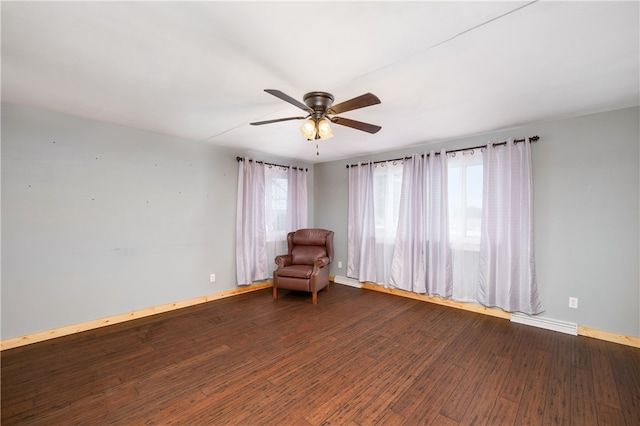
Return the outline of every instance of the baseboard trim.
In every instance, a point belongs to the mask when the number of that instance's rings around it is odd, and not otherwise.
[[[586,327],[582,326],[578,326],[578,335],[594,338],[611,342],[625,345],[637,348],[640,348],[640,337],[636,337],[619,334],[600,330]]]
[[[391,294],[441,305],[492,316],[504,319],[510,319],[510,313],[498,309],[486,307],[469,303],[459,302],[410,292],[393,288],[385,288],[385,287],[367,282],[361,283],[362,288],[389,294]]]
[[[498,309],[485,307],[469,303],[452,301],[409,292],[392,288],[388,288],[375,284],[367,282],[362,282],[361,288],[428,302],[492,316],[508,320],[512,320],[512,314]],[[600,330],[577,325],[577,335],[583,336],[625,345],[637,348],[640,348],[640,337],[629,336]],[[541,327],[536,322],[526,322],[527,325]],[[558,325],[561,321],[545,319],[548,321],[553,321]],[[551,329],[546,327],[541,328]]]
[[[240,287],[235,289],[213,294],[202,296],[187,300],[144,309],[77,324],[54,329],[0,341],[0,351],[14,348],[55,338],[82,332],[149,316],[200,304],[267,288],[274,286],[272,281],[253,285]]]

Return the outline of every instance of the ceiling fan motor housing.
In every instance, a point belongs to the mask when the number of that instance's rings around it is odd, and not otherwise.
[[[325,115],[327,111],[333,103],[335,97],[329,93],[325,92],[317,91],[313,91],[315,92],[310,92],[304,95],[304,101],[306,105],[310,108],[314,110],[314,115],[317,119]]]

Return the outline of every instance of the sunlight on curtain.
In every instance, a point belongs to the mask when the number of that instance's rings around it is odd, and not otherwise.
[[[255,162],[251,162],[246,160],[238,162],[238,177],[236,221],[236,272],[238,285],[248,285],[255,281],[266,279],[269,275],[267,264],[264,193],[265,189],[264,164]]]
[[[472,149],[448,154],[442,149],[438,156],[433,152],[426,156],[415,154],[409,159],[350,167],[349,174],[348,276],[413,292],[501,308],[510,312],[539,313],[543,309],[538,296],[534,265],[530,141],[517,145],[510,140],[506,146]]]
[[[288,186],[287,197],[287,232],[291,232],[308,227],[308,207],[307,184],[307,171],[300,168],[289,167],[287,170],[287,182]]]
[[[238,182],[238,194],[236,228],[236,265],[238,286],[270,278],[276,267],[274,260],[276,256],[287,252],[287,233],[307,227],[308,215],[307,184],[306,170],[280,166],[268,165],[246,159],[239,161]]]
[[[398,161],[388,161],[375,164],[374,169],[374,176],[373,193],[374,203],[376,271],[376,283],[383,284],[389,283],[393,254],[396,238],[398,223],[403,175],[403,163]]]
[[[531,160],[529,139],[525,138],[525,142],[516,144],[510,138],[505,146],[494,146],[488,143],[484,157],[484,192],[480,254],[480,269],[478,291],[478,301],[486,306],[497,307],[510,312],[520,312],[532,315],[540,313],[544,310],[538,294],[535,272],[535,265],[533,227],[533,205]]]
[[[362,281],[377,282],[376,265],[376,232],[374,200],[374,180],[373,165],[358,163],[358,167],[350,167],[349,172],[348,228],[347,276]]]
[[[441,151],[438,156],[433,150],[429,155],[414,154],[410,159],[405,161],[403,171],[401,197],[397,237],[395,243],[389,284],[400,289],[448,298],[452,293],[451,256],[449,237],[447,193],[447,157],[445,152]]]
[[[287,168],[272,166],[265,166],[264,170],[265,178],[265,192],[264,196],[265,200],[266,248],[269,274],[272,274],[276,267],[274,260],[276,256],[287,252],[287,234],[289,230],[288,224],[288,199],[289,185],[287,173]]]
[[[478,277],[483,185],[483,155],[480,149],[448,154],[448,186],[450,239],[453,256],[453,299],[458,301],[477,302],[477,285]]]
[[[426,276],[427,262],[426,252],[427,248],[426,235],[427,218],[426,205],[427,200],[426,187],[426,166],[427,158],[419,154],[413,154],[411,158],[404,161],[401,185],[398,224],[398,231],[392,247],[392,261],[391,272],[388,283],[393,287],[422,294],[427,293],[427,280]]]
[[[426,178],[427,198],[426,203],[427,219],[426,233],[427,241],[427,290],[428,294],[450,299],[452,295],[452,261],[449,237],[447,175],[447,157],[446,152],[443,148],[437,156],[433,150],[427,158]]]

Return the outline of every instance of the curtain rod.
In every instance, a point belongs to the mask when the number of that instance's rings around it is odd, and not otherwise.
[[[405,157],[398,158],[387,160],[383,160],[375,161],[371,162],[361,163],[362,165],[375,164],[382,163],[390,161],[396,161],[407,160],[411,158],[409,155]],[[446,154],[464,151],[486,148],[486,145],[485,145],[470,147],[451,150],[446,151]],[[496,146],[506,145],[508,141],[503,141],[502,142],[498,142],[491,144],[495,147]],[[539,136],[536,135],[529,138],[530,142],[536,142],[539,140]],[[524,137],[523,139],[515,139],[513,144],[520,143],[525,141]],[[358,167],[358,164],[347,164],[346,168],[354,167]],[[440,155],[440,153],[436,151],[435,155]],[[424,157],[424,153],[422,156]]]
[[[308,169],[306,168],[291,166],[286,166],[273,163],[270,163],[262,161],[250,159],[248,159],[249,163],[255,161],[256,163],[260,163],[265,165],[278,167],[285,168],[285,169],[290,167],[295,170],[303,170],[308,173]],[[240,162],[245,160],[241,157],[237,156],[236,158],[237,162]]]

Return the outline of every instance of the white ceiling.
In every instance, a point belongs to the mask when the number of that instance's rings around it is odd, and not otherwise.
[[[316,163],[551,120],[638,105],[640,94],[639,2],[161,2],[2,2],[2,102],[26,105],[209,143]],[[321,142],[319,157],[313,144],[299,134],[300,120],[252,127],[248,122],[303,115],[303,111],[262,91],[276,88],[301,101],[306,91],[331,91],[337,103],[367,92],[375,93],[383,103],[340,115],[383,126],[375,136],[334,124],[334,138]]]

